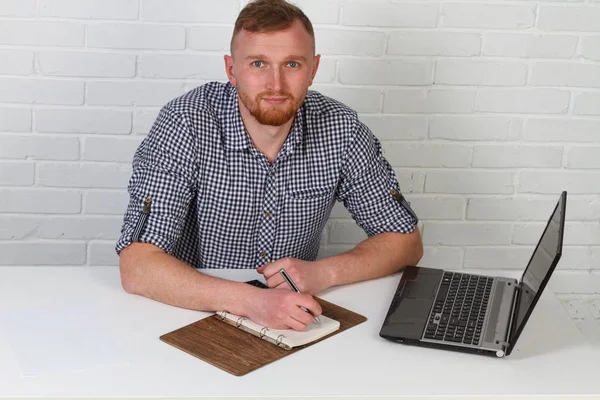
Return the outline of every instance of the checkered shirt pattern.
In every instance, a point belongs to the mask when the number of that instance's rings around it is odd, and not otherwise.
[[[400,190],[394,171],[383,156],[380,143],[367,127],[359,121],[356,112],[339,102],[310,90],[296,115],[290,133],[272,165],[252,144],[245,130],[239,111],[237,89],[228,83],[212,82],[201,86],[170,102],[162,108],[150,132],[140,145],[133,158],[133,172],[128,185],[130,200],[124,216],[121,235],[116,244],[117,254],[134,241],[154,244],[169,254],[197,268],[227,268],[250,269],[288,256],[309,261],[317,258],[322,233],[335,201],[341,201],[357,223],[369,237],[384,232],[411,233],[418,222],[396,198]],[[151,201],[150,212],[144,212],[144,203],[148,197]]]

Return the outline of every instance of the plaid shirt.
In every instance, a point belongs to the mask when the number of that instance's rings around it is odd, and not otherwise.
[[[284,257],[292,257],[304,260],[315,260],[319,249],[321,235],[336,200],[341,201],[361,228],[370,236],[385,232],[413,232],[418,220],[402,196],[394,172],[383,156],[379,142],[365,125],[359,121],[355,112],[339,102],[310,90],[297,113],[290,132],[273,164],[253,146],[245,130],[238,107],[237,89],[228,83],[212,82],[199,87],[170,102],[162,109],[149,134],[136,151],[133,161],[133,173],[128,186],[130,201],[125,214],[120,237],[116,245],[117,254],[133,241],[150,243],[196,268],[255,268]]]

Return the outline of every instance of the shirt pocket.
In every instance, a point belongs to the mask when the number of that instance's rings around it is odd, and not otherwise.
[[[288,190],[286,198],[286,221],[300,230],[299,234],[318,235],[325,225],[331,211],[335,198],[335,187],[314,187]]]

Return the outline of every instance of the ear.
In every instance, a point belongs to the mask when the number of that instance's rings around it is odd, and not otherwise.
[[[319,65],[320,61],[320,54],[314,57],[314,63],[313,68],[311,72],[311,77],[309,82],[309,86],[311,86],[313,82],[315,76],[318,70]]]
[[[234,72],[233,58],[229,55],[225,55],[224,58],[226,73],[229,81],[231,85],[235,87],[237,84]]]

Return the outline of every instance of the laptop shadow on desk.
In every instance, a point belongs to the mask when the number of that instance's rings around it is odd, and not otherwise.
[[[571,319],[562,315],[558,316],[556,308],[552,306],[552,302],[542,297],[539,301],[513,351],[508,357],[508,359],[515,360],[525,359],[561,352],[567,349],[575,347],[579,345],[585,344],[577,328]]]

